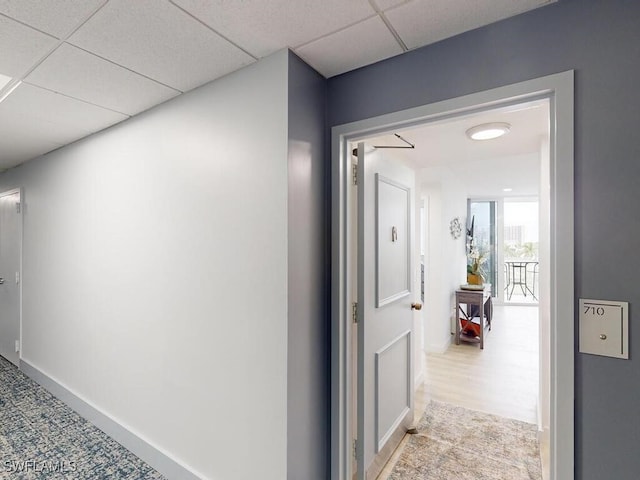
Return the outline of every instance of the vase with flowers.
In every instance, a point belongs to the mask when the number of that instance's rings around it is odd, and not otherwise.
[[[488,257],[487,253],[476,247],[472,248],[467,256],[467,283],[471,285],[482,285],[484,284],[486,272],[483,266],[486,262]]]
[[[478,246],[475,241],[475,216],[472,216],[470,224],[467,228],[467,241],[466,245],[467,259],[467,283],[470,285],[483,285],[485,280],[486,273],[483,266],[488,258],[488,249]]]

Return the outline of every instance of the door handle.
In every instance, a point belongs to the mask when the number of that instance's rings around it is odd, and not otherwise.
[[[420,303],[412,303],[411,305],[411,309],[414,310],[421,310],[422,308],[422,304]]]
[[[1,278],[0,276],[0,285],[3,284],[4,284],[4,278]]]

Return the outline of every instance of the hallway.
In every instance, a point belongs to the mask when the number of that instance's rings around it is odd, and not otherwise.
[[[42,478],[52,478],[82,480],[108,479],[119,480],[164,480],[163,476],[86,420],[25,375],[5,359],[0,356],[0,478],[27,480]]]

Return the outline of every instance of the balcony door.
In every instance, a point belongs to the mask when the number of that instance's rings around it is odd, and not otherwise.
[[[470,199],[467,203],[468,207],[467,224],[468,234],[468,246],[476,250],[484,260],[481,266],[486,283],[492,284],[492,296],[496,296],[499,291],[498,279],[497,214],[497,202],[490,200],[474,200]]]

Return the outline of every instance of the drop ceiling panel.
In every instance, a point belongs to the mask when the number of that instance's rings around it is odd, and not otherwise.
[[[12,80],[12,78],[4,75],[0,74],[0,90]]]
[[[58,41],[54,38],[44,34],[8,18],[0,16],[0,74],[12,77],[20,77],[30,69],[35,62],[39,60],[55,46]]]
[[[95,56],[69,44],[63,44],[26,78],[26,82],[51,90],[97,105],[129,115],[138,113],[181,93],[110,62]]]
[[[66,144],[126,119],[125,115],[108,110],[37,87],[23,83],[6,99],[0,105],[0,130],[4,133],[15,130],[11,138],[16,142],[24,141],[23,135],[36,133],[38,137],[51,142]]]
[[[157,103],[238,69],[281,48],[290,47],[325,76],[333,76],[401,53],[400,46],[375,11],[382,11],[411,49],[551,2],[539,0],[160,0],[0,0],[0,87],[5,93],[13,83],[3,84],[8,78],[21,79],[31,72],[27,80],[0,105],[0,169],[13,151],[15,164],[118,122]],[[72,36],[46,59],[47,55],[68,35]]]
[[[141,74],[181,91],[186,91],[252,63],[254,59],[169,2],[154,0],[112,0],[70,37],[69,42]]]
[[[48,34],[61,38],[69,33],[101,5],[107,0],[57,0],[53,1],[33,0],[0,0],[0,13],[16,19]]]
[[[4,111],[0,111],[0,128],[4,136],[10,138],[13,144],[31,143],[35,139],[39,139],[49,144],[60,146],[80,138],[86,132],[75,132],[75,135],[64,126],[54,124],[39,117],[17,114],[8,114]]]
[[[23,162],[44,154],[62,146],[39,137],[35,132],[32,134],[23,135],[24,141],[18,142],[6,135],[0,136],[0,171],[13,167]],[[0,119],[0,125],[3,123]]]
[[[296,52],[312,66],[328,78],[362,66],[402,53],[402,49],[379,17],[374,17],[370,19],[328,36],[297,49]]]
[[[263,57],[280,49],[288,47],[293,48],[309,42],[375,15],[375,12],[367,0],[325,0],[321,1],[309,0],[249,0],[234,2],[219,0],[204,2],[200,0],[171,0],[176,4],[257,57]]]
[[[415,0],[385,12],[385,15],[409,48],[415,48],[447,38],[538,7],[551,2],[546,0]]]
[[[378,6],[379,10],[383,11],[396,6],[410,2],[411,0],[374,0],[375,4]]]

